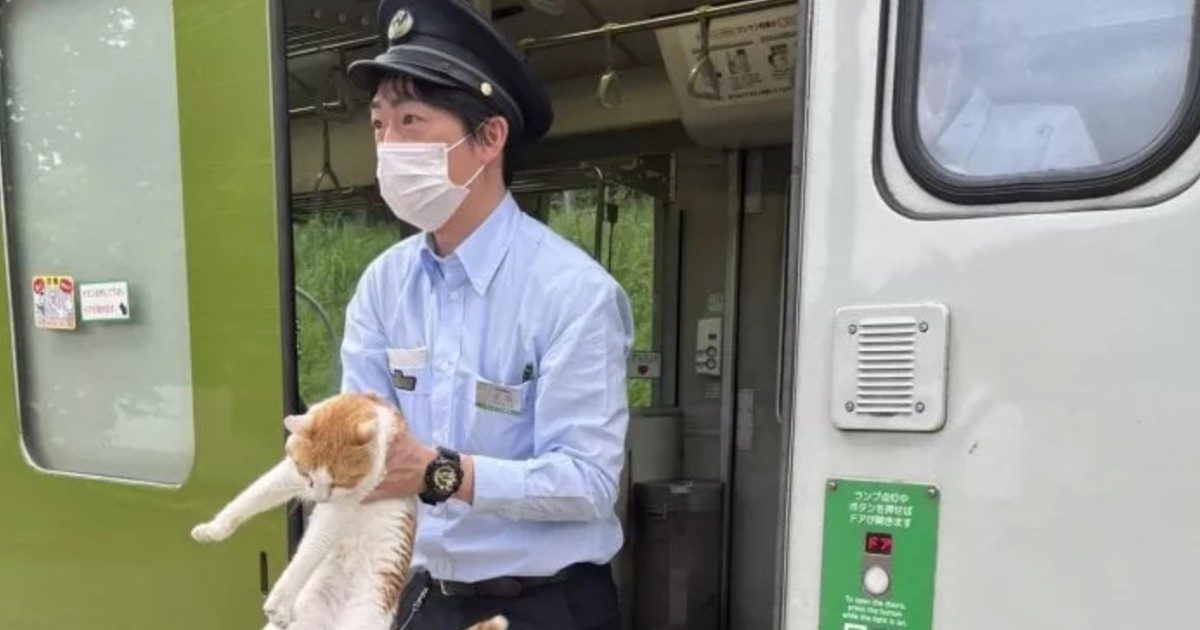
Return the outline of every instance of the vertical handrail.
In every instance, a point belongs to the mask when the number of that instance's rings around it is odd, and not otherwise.
[[[295,290],[296,295],[313,307],[327,332],[331,351],[331,363],[333,368],[332,372],[334,384],[333,391],[337,391],[340,387],[341,377],[341,364],[338,351],[340,344],[340,339],[329,315],[320,303],[310,294],[296,285]]]

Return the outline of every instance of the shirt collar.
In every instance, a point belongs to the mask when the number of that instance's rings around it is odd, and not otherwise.
[[[433,249],[431,243],[432,235],[426,235],[421,239],[420,255],[428,273],[442,274],[441,265],[451,258],[457,258],[476,292],[481,296],[485,293],[498,268],[508,251],[520,211],[511,193],[506,193],[500,203],[490,214],[459,246],[450,257],[440,258]]]

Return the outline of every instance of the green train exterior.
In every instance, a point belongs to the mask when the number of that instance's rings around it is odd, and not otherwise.
[[[0,488],[6,504],[0,528],[0,627],[25,630],[79,628],[248,628],[261,626],[261,578],[272,580],[287,560],[287,540],[284,512],[262,515],[220,549],[201,546],[189,538],[190,528],[280,457],[288,373],[285,359],[291,310],[280,294],[287,279],[281,259],[289,233],[280,229],[281,152],[277,65],[273,60],[271,32],[282,4],[240,0],[181,0],[168,7],[173,31],[152,34],[173,41],[177,88],[183,239],[174,251],[186,260],[186,286],[177,297],[187,303],[192,401],[193,457],[182,484],[150,484],[57,474],[34,468],[22,440],[22,409],[12,335],[0,335]],[[71,332],[31,329],[32,311],[14,308],[14,292],[25,290],[28,280],[15,277],[0,307],[5,326],[29,335],[61,335],[64,342],[83,338],[84,325]],[[140,90],[170,90],[170,86],[138,84],[136,74],[125,74],[126,84],[114,86],[136,107]],[[83,282],[114,261],[101,254],[93,267],[54,269]],[[25,218],[13,198],[11,181],[5,210],[10,227]],[[79,32],[105,33],[105,21],[82,17]],[[138,308],[154,309],[157,296],[145,295],[131,304],[137,327]],[[63,384],[77,384],[90,377],[87,371],[61,373]],[[8,4],[5,21],[31,7]],[[80,221],[95,208],[74,207]],[[6,157],[14,158],[20,147],[5,146]],[[136,46],[136,25],[128,46]],[[93,324],[91,335],[106,332]]]

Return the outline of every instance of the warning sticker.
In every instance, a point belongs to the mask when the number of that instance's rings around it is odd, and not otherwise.
[[[662,357],[661,353],[655,352],[632,352],[630,356],[628,368],[628,374],[629,378],[651,379],[661,378],[661,371]]]
[[[764,101],[784,96],[790,97],[794,84],[797,30],[796,7],[790,6],[771,11],[764,11],[715,20],[711,23],[708,41],[711,64],[701,64],[696,89],[709,97],[697,100],[701,106],[710,108]],[[691,59],[702,61],[700,31],[698,25],[680,30],[684,48]]]
[[[75,298],[75,282],[70,276],[34,276],[31,283],[33,294],[35,328],[63,330],[74,330],[76,325]]]
[[[123,282],[114,282],[81,284],[79,288],[80,300],[80,315],[82,321],[117,321],[130,319],[129,295],[128,284]]]

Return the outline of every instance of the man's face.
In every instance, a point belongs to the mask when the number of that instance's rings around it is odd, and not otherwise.
[[[458,142],[469,134],[457,117],[444,110],[436,108],[414,99],[402,97],[394,81],[382,81],[379,86],[371,103],[371,115],[376,145],[384,143],[437,143],[449,146]],[[471,177],[484,161],[480,155],[476,144],[467,140],[448,153],[450,179],[460,185]]]

